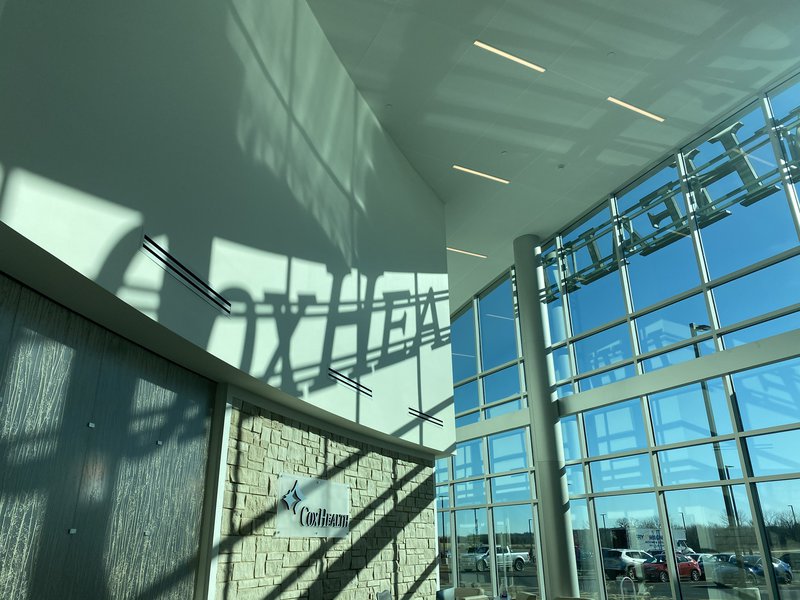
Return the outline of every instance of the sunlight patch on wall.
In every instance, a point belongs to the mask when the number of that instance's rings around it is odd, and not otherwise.
[[[0,219],[18,232],[89,278],[96,279],[108,256],[124,236],[133,229],[141,227],[143,218],[140,213],[23,170],[14,170],[8,176],[5,196],[0,211]]]

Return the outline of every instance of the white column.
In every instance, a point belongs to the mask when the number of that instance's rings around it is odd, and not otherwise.
[[[579,594],[575,554],[569,508],[568,493],[558,409],[558,405],[551,390],[552,367],[548,362],[545,341],[546,308],[539,299],[544,286],[544,272],[535,257],[540,241],[535,235],[523,235],[514,240],[514,255],[518,305],[521,329],[521,338],[533,437],[533,451],[542,549],[540,553],[542,557],[546,596],[551,599],[567,597],[577,598]]]

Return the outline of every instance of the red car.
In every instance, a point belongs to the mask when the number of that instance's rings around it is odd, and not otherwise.
[[[643,575],[645,580],[657,580],[663,582],[668,582],[669,578],[668,569],[664,555],[658,555],[642,563]],[[690,557],[681,554],[677,554],[676,559],[678,568],[679,576],[694,581],[698,581],[701,576],[700,565]]]

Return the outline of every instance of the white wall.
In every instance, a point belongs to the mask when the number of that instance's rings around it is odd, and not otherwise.
[[[125,3],[85,2],[78,8],[49,0],[35,3],[10,2],[0,16],[0,167],[5,175],[0,198],[0,219],[71,267],[179,335],[247,373],[314,406],[382,432],[441,451],[454,440],[443,207],[382,130],[353,85],[305,2],[281,0],[186,1]],[[233,303],[231,316],[221,314],[150,260],[140,247],[146,233]],[[329,365],[372,389],[372,399],[333,382],[327,375]],[[422,422],[408,414],[409,405],[444,420],[444,428]]]

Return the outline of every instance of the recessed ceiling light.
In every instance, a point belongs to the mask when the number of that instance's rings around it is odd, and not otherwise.
[[[453,252],[467,255],[475,257],[484,259],[488,258],[486,255],[458,249],[451,247],[446,247],[447,250]]]
[[[545,68],[520,58],[477,40],[472,43],[477,47],[478,47],[493,53],[527,67],[541,73],[545,72]]]
[[[658,122],[664,122],[665,119],[647,111],[615,98],[610,96],[606,99],[611,102],[635,112],[652,119]]]
[[[478,171],[464,167],[454,164],[452,168],[463,172],[475,175],[494,181],[505,184],[509,184],[511,182],[509,180],[498,177]]]

